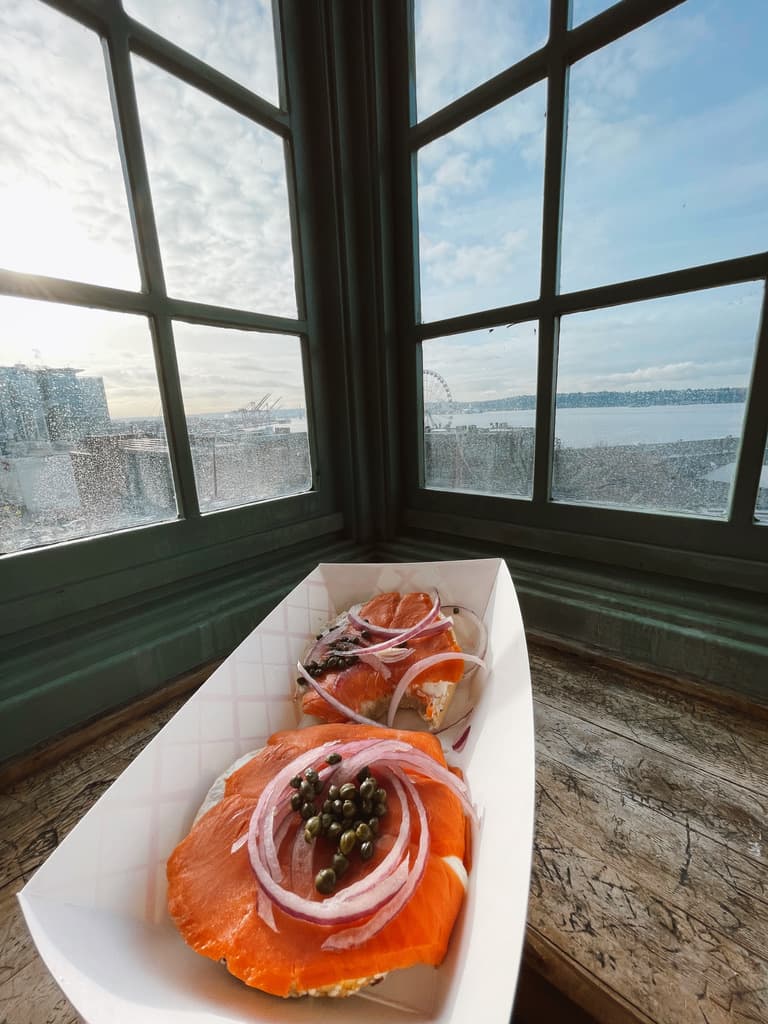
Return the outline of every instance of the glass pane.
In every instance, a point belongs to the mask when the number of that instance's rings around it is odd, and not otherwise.
[[[571,0],[571,25],[574,27],[588,20],[612,6],[618,1],[616,0]]]
[[[171,519],[177,514],[167,443],[147,321],[141,317],[0,296],[0,314],[4,327],[0,348],[0,554]]]
[[[768,525],[768,445],[767,443],[764,455],[763,466],[761,473],[758,493],[756,503],[755,515],[758,522],[762,524]]]
[[[173,296],[278,315],[297,316],[284,148],[281,138],[141,59],[133,58],[142,129],[168,291]]]
[[[745,0],[737,5],[721,0],[692,0],[574,65],[570,77],[561,284],[564,292],[762,251],[768,236],[768,204],[765,200],[768,169],[768,100],[764,56],[768,46],[768,22],[762,0]]]
[[[429,321],[535,298],[539,292],[546,87],[540,83],[423,148],[418,155],[418,206],[422,320]]]
[[[276,105],[278,101],[276,52],[271,0],[229,0],[225,3],[215,0],[188,0],[184,3],[159,3],[155,0],[123,0],[126,12],[150,28]]]
[[[530,498],[532,491],[535,427],[537,356],[537,327],[532,322],[425,341],[422,345],[423,379],[425,482],[427,487]]]
[[[472,4],[459,0],[415,0],[415,47],[417,115],[420,120],[518,61],[542,46],[547,41],[549,26],[549,0],[476,0]]]
[[[200,506],[204,512],[304,492],[312,487],[305,394],[299,339],[291,336],[262,334],[181,323],[173,324]]]
[[[140,279],[110,103],[102,48],[98,36],[42,3],[22,3],[0,0],[0,264],[2,268],[126,288],[138,288]]]
[[[740,438],[763,290],[762,284],[749,283],[562,317],[556,408],[553,496],[556,500],[720,517],[726,515]]]

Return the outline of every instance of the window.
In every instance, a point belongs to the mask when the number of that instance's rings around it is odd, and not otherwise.
[[[410,8],[413,95],[399,82],[401,193],[414,195],[401,228],[416,257],[400,278],[411,309],[403,312],[404,354],[419,384],[421,413],[408,434],[420,451],[410,458],[409,525],[501,540],[513,523],[518,541],[546,550],[550,542],[543,530],[558,530],[558,550],[621,562],[628,552],[612,541],[653,542],[682,550],[764,558],[764,459],[768,397],[766,298],[768,215],[765,188],[768,136],[764,54],[768,33],[763,5],[754,0],[737,6],[714,0],[643,4],[553,0],[545,40],[537,4],[507,5],[505,12],[515,23],[514,43],[498,27],[499,5],[489,2],[473,6],[471,27],[452,6],[441,5],[439,34],[433,3],[414,0]],[[470,56],[479,36],[484,38],[483,58]],[[652,568],[655,555],[645,552],[641,565]],[[601,539],[585,549],[587,535]]]
[[[4,111],[0,152],[0,316],[0,553],[12,553],[130,528],[198,518],[200,514],[307,493],[314,487],[307,394],[307,341],[294,196],[292,132],[278,50],[280,33],[268,1],[230,5],[220,18],[211,4],[189,12],[134,0],[125,7],[135,22],[111,5],[103,18],[74,3],[69,15],[36,0],[0,11],[0,105]],[[169,46],[163,36],[190,48],[192,56]]]

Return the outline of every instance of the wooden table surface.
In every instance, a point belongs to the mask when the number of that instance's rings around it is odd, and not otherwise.
[[[588,1013],[578,1017],[613,1024],[640,1022],[660,1024],[768,1022],[768,723],[764,712],[722,705],[565,653],[534,646],[531,651],[537,750],[537,813],[526,950],[521,985],[521,1019],[533,1021],[537,1016],[528,978],[544,978]],[[53,981],[29,939],[14,895],[83,814],[187,698],[178,695],[163,707],[143,714],[7,787],[0,799],[0,1022],[10,1024],[72,1024],[80,1019]],[[554,1020],[550,1010],[539,1019]]]

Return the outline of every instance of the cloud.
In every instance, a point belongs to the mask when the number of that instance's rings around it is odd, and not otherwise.
[[[415,31],[417,104],[419,120],[522,58],[544,43],[548,29],[548,4],[542,0],[506,0],[505,4],[490,0],[478,0],[471,4],[458,0],[421,0],[416,4]]]

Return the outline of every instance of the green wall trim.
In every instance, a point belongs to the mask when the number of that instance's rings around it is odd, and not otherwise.
[[[502,556],[508,563],[519,597],[526,629],[601,650],[626,661],[698,680],[763,703],[768,703],[768,627],[764,596],[730,588],[699,584],[628,570],[606,570],[605,566],[541,555],[533,552],[491,545],[458,543],[455,539],[435,534],[409,533],[376,549],[380,560],[403,561]]]
[[[159,689],[171,679],[206,662],[228,655],[275,605],[320,561],[358,561],[370,557],[370,552],[356,544],[332,538],[320,543],[305,544],[264,557],[259,565],[248,564],[238,575],[225,580],[199,579],[193,588],[181,586],[174,595],[166,595],[119,616],[107,607],[97,622],[85,617],[76,628],[67,628],[41,645],[31,643],[4,660],[0,674],[0,761],[14,757],[64,732]]]

